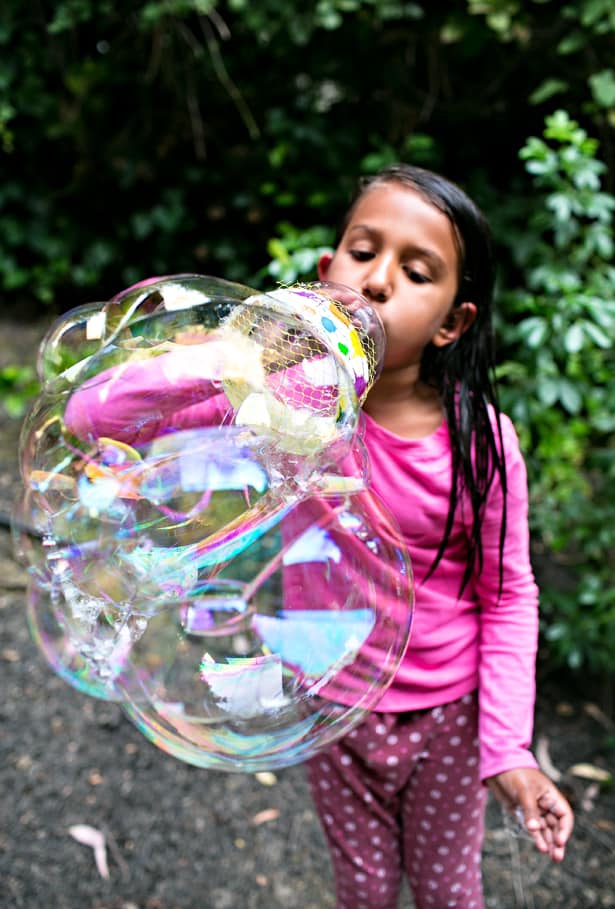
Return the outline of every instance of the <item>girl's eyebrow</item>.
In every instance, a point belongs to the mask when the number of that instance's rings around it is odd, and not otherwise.
[[[354,224],[349,227],[348,233],[353,233],[359,231],[365,233],[369,236],[377,239],[380,235],[380,231],[366,224],[362,224]]]
[[[443,259],[437,253],[430,249],[412,244],[408,244],[408,251],[412,256],[416,256],[427,261],[434,270],[437,277],[439,277],[447,272],[447,267]],[[366,235],[373,240],[378,240],[381,236],[381,232],[369,225],[360,223],[351,226],[348,231],[349,236],[357,231]]]

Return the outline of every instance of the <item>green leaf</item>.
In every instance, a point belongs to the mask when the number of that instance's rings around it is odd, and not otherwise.
[[[550,78],[541,83],[529,97],[529,103],[533,105],[538,105],[551,98],[555,95],[567,91],[569,87],[568,83],[563,80],[554,78]]]
[[[546,138],[574,145],[579,145],[587,135],[585,131],[579,128],[578,123],[571,118],[567,111],[560,109],[546,118],[546,127],[544,133]]]
[[[582,397],[575,384],[570,381],[562,378],[559,382],[558,393],[559,400],[566,411],[571,414],[577,414],[581,410],[582,402]]]
[[[576,353],[582,349],[584,342],[584,335],[583,326],[578,323],[573,323],[568,329],[564,337],[564,348],[569,353]]]
[[[554,622],[546,629],[545,636],[548,641],[555,641],[562,640],[568,636],[568,626],[562,622]]]
[[[559,382],[555,379],[547,377],[541,377],[537,385],[537,394],[541,403],[550,408],[558,399],[559,395]]]
[[[284,265],[288,265],[290,262],[290,256],[282,241],[276,238],[273,238],[269,240],[267,248],[269,254],[272,258],[277,260]]]
[[[558,44],[555,51],[560,55],[566,55],[574,53],[584,48],[587,44],[589,39],[586,33],[577,30],[565,36]]]
[[[612,335],[610,336],[595,324],[590,322],[584,322],[584,330],[587,335],[591,337],[595,344],[600,348],[605,350],[613,347],[615,343],[615,340]]]
[[[545,319],[541,317],[529,317],[522,322],[519,327],[519,333],[529,348],[535,349],[541,346],[548,333],[548,325]]]
[[[564,193],[554,193],[549,196],[546,201],[547,206],[556,216],[561,221],[566,221],[570,218],[572,207],[572,201],[570,197]]]
[[[574,670],[578,670],[583,663],[583,655],[579,648],[574,647],[568,652],[567,662],[570,668]]]
[[[606,69],[590,76],[589,81],[590,86],[594,100],[601,106],[607,108],[615,107],[615,71],[612,69]]]

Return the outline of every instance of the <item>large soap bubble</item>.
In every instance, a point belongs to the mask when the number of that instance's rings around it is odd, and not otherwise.
[[[14,532],[18,551],[30,570],[28,614],[33,636],[51,667],[78,691],[117,702],[148,738],[171,755],[199,766],[233,770],[253,770],[283,766],[305,759],[349,730],[378,701],[394,675],[409,640],[413,586],[408,556],[390,517],[368,489],[368,467],[358,428],[360,404],[381,367],[384,337],[380,321],[359,294],[338,285],[321,284],[282,289],[266,294],[213,278],[183,275],[145,281],[102,305],[84,306],[65,315],[51,328],[41,346],[38,364],[43,390],[24,423],[19,451],[24,490],[15,510]]]

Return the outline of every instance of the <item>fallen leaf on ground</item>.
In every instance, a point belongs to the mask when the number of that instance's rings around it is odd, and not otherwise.
[[[569,771],[573,775],[580,778],[592,780],[602,783],[609,783],[613,780],[610,772],[600,767],[587,763],[580,763],[572,766]]]
[[[280,813],[278,809],[272,808],[262,810],[253,816],[251,820],[252,825],[257,826],[275,820],[279,817]]]
[[[592,703],[586,703],[584,706],[584,710],[586,714],[599,723],[608,731],[613,731],[615,728],[615,722],[611,719],[596,705]]]
[[[21,658],[19,652],[12,648],[6,648],[2,650],[1,656],[3,660],[12,663],[18,662]]]
[[[274,786],[277,782],[277,778],[274,773],[267,771],[257,772],[256,771],[255,776],[256,780],[262,785],[267,786]]]
[[[106,843],[104,834],[100,831],[88,825],[79,824],[71,826],[68,832],[76,841],[93,849],[96,866],[100,876],[104,879],[109,879],[109,873],[106,850]]]

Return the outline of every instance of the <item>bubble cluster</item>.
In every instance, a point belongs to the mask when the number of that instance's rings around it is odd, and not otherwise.
[[[38,361],[42,391],[24,422],[19,448],[23,490],[14,512],[16,550],[29,569],[28,617],[34,639],[53,670],[75,688],[91,696],[116,701],[150,741],[177,758],[202,767],[246,771],[284,766],[306,759],[350,729],[376,703],[391,680],[408,643],[412,611],[412,578],[407,554],[390,516],[367,488],[367,461],[358,430],[360,406],[381,365],[385,338],[379,319],[360,296],[340,285],[314,284],[261,293],[237,284],[196,274],[146,280],[105,303],[79,307],[56,321],[41,344]]]

